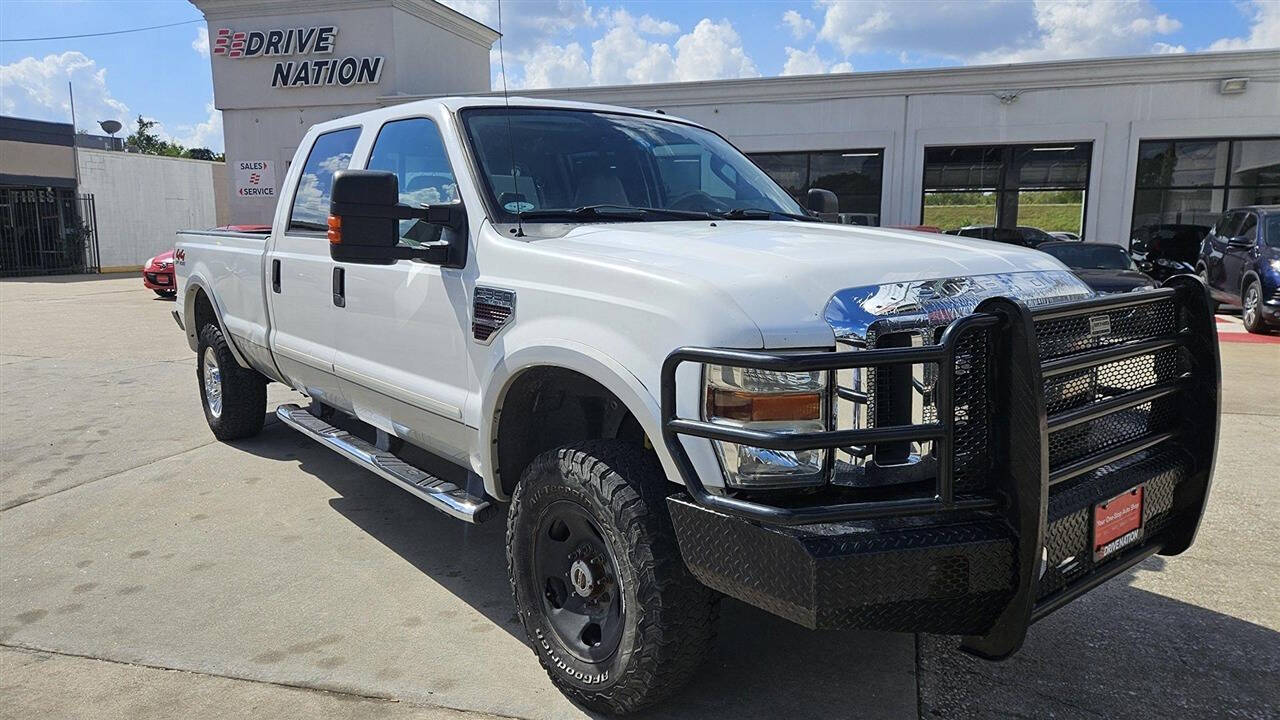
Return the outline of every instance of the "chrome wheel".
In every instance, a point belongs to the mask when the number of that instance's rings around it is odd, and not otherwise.
[[[222,397],[222,382],[221,373],[213,347],[207,347],[204,352],[203,359],[202,377],[206,404],[210,414],[214,419],[221,416],[223,406]]]
[[[1254,327],[1258,320],[1259,305],[1260,293],[1258,283],[1254,283],[1247,289],[1243,304],[1243,320],[1246,327]]]

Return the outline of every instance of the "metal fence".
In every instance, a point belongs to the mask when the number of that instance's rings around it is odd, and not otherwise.
[[[0,277],[87,273],[100,271],[94,198],[92,194],[77,195],[71,188],[12,187],[0,189]]]

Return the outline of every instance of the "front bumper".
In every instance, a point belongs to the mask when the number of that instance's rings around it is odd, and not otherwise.
[[[858,628],[965,635],[967,649],[986,657],[1001,658],[1019,649],[1030,624],[1154,553],[1178,554],[1192,543],[1207,496],[1216,445],[1219,376],[1216,337],[1205,289],[1197,279],[1179,276],[1155,292],[1110,296],[1030,310],[1017,301],[999,298],[984,302],[976,313],[952,324],[935,347],[794,356],[685,349],[672,354],[663,373],[664,440],[680,469],[688,491],[668,500],[683,558],[693,574],[710,587],[811,628]],[[778,371],[931,362],[938,366],[937,423],[793,435],[750,433],[675,417],[675,368],[681,363],[731,361]],[[779,506],[713,493],[704,486],[688,459],[681,434],[787,449],[926,439],[934,442],[938,472],[932,488],[915,496],[894,497],[850,491]],[[1123,548],[1095,562],[1092,515],[1095,504],[1142,485],[1142,526]],[[973,367],[974,347],[982,347],[990,361],[986,392],[973,393],[973,378],[955,368]],[[992,418],[985,445],[972,446],[968,417]],[[974,396],[988,406],[975,413]]]
[[[149,289],[158,290],[169,290],[171,291],[176,289],[175,278],[175,274],[171,267],[167,270],[152,268],[149,267],[143,271],[143,276],[144,286]]]

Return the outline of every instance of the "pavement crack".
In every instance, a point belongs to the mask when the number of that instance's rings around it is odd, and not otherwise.
[[[189,674],[194,676],[225,679],[293,689],[308,692],[328,694],[360,699],[395,703],[424,708],[437,708],[489,718],[507,718],[511,720],[519,720],[514,717],[439,704],[426,704],[402,700],[389,696],[367,694],[280,681],[265,680],[237,675],[191,670],[142,662],[126,661],[92,655],[55,650],[31,645],[0,643],[0,647],[19,652],[34,653],[90,660],[130,667]]]

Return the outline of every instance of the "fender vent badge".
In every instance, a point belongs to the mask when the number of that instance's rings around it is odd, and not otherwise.
[[[516,295],[514,291],[489,287],[477,286],[474,291],[473,298],[472,330],[474,340],[487,345],[491,341],[494,335],[513,320],[514,316]]]

